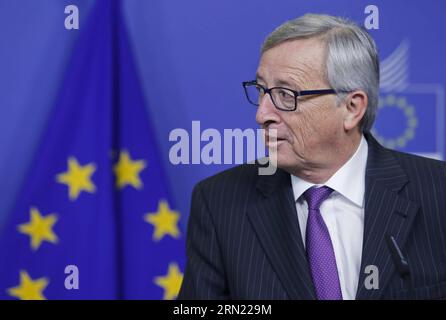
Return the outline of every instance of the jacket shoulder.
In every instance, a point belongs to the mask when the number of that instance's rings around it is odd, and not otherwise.
[[[239,188],[241,187],[245,189],[248,188],[255,187],[258,175],[258,170],[260,166],[256,163],[246,163],[223,171],[216,174],[198,182],[194,189],[214,190],[214,192],[218,191],[222,192],[224,188],[227,190],[235,187]]]
[[[391,151],[400,164],[404,169],[407,175],[411,177],[416,176],[423,178],[427,174],[432,175],[433,180],[441,180],[444,182],[446,179],[446,162],[439,160],[434,159],[412,154],[402,152],[398,151]]]

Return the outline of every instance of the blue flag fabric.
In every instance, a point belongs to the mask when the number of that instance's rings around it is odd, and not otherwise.
[[[180,214],[174,208],[157,150],[153,131],[147,117],[125,28],[118,1],[98,1],[86,24],[80,28],[80,34],[58,98],[35,156],[14,209],[0,233],[0,299],[174,299],[182,282],[182,269],[184,265],[184,234],[180,229]]]

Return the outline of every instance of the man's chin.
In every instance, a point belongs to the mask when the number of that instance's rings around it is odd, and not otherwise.
[[[277,144],[277,148],[275,145],[274,148],[269,148],[269,155],[270,163],[276,167],[284,169],[292,166],[289,155],[287,157],[287,151],[288,151],[285,146],[285,140],[283,140],[283,141]]]

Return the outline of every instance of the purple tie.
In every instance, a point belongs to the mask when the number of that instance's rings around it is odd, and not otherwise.
[[[336,261],[332,244],[328,230],[321,215],[319,208],[323,201],[327,199],[333,190],[328,187],[324,186],[319,188],[313,187],[307,190],[303,195],[308,204],[309,211],[306,230],[306,249],[314,286],[316,291],[317,299],[322,300],[342,300],[342,296],[337,269]]]

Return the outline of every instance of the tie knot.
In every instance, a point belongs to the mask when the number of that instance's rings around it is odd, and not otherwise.
[[[326,200],[333,191],[334,190],[326,186],[321,186],[323,187],[312,187],[305,191],[303,195],[308,204],[309,209],[318,210],[323,201]]]

